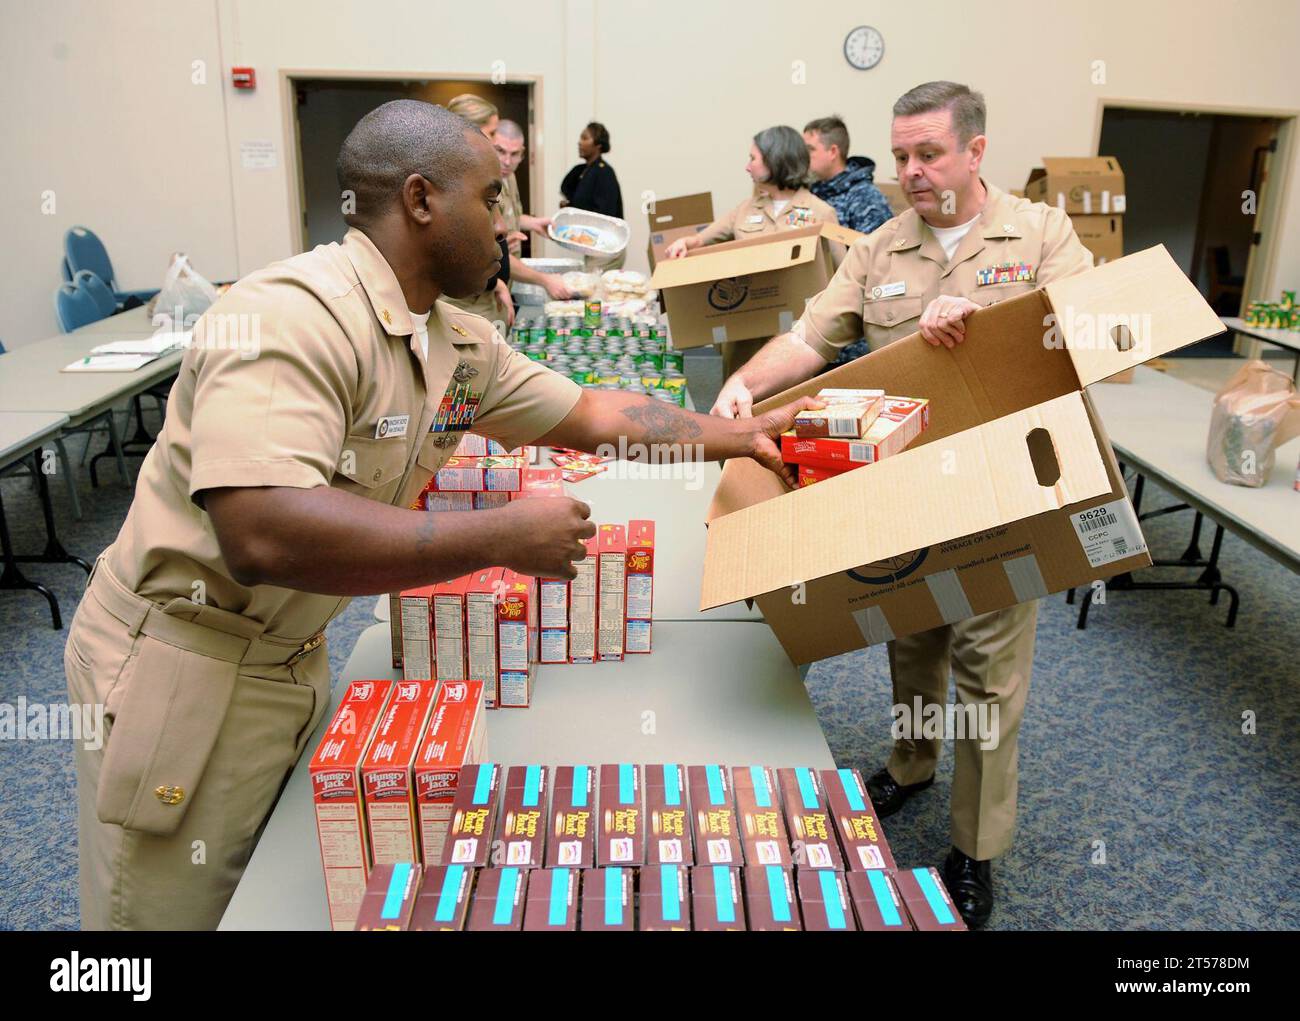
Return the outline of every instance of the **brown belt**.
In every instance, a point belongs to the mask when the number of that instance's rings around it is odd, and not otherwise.
[[[87,584],[87,591],[111,614],[129,628],[132,636],[142,633],[165,643],[197,654],[236,664],[292,666],[324,644],[325,638],[323,629],[305,640],[288,640],[264,634],[258,622],[238,614],[178,598],[164,607],[132,591],[111,573],[102,556],[96,563]]]

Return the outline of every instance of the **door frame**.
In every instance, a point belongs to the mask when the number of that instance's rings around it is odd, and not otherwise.
[[[512,73],[498,82],[492,74],[450,73],[433,73],[426,71],[408,71],[324,68],[281,68],[278,75],[282,116],[283,150],[286,155],[286,181],[289,192],[287,197],[290,214],[290,236],[296,254],[304,249],[305,184],[303,176],[295,88],[299,79],[339,81],[409,82],[463,81],[488,83],[494,85],[525,85],[528,90],[527,158],[529,162],[529,209],[540,209],[541,195],[545,194],[543,186],[543,161],[538,158],[537,138],[543,137],[541,112],[543,108],[541,75]]]
[[[1091,148],[1098,156],[1104,116],[1107,109],[1121,109],[1196,114],[1272,118],[1278,120],[1277,151],[1273,154],[1267,186],[1257,198],[1256,223],[1262,236],[1261,244],[1253,246],[1243,280],[1243,301],[1249,301],[1253,295],[1264,292],[1263,284],[1272,278],[1282,231],[1282,217],[1287,204],[1296,138],[1296,127],[1300,110],[1294,109],[1172,102],[1104,97],[1098,100]],[[1238,351],[1258,358],[1259,342],[1243,343],[1239,336],[1235,345]]]

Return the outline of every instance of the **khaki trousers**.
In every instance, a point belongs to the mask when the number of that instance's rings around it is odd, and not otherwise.
[[[954,775],[951,802],[951,842],[966,855],[978,860],[991,859],[1008,851],[1014,836],[1018,779],[1018,733],[1030,684],[1038,603],[1033,601],[890,642],[889,654],[895,704],[913,708],[919,695],[923,705],[947,703],[950,671],[955,679],[959,707],[983,703],[997,707],[997,746],[985,750],[977,734],[954,740]],[[942,739],[896,739],[887,769],[897,782],[905,785],[920,782],[933,775],[942,749]]]
[[[83,929],[214,929],[218,924],[283,783],[327,707],[330,693],[328,661],[323,642],[290,665],[303,642],[285,642],[259,634],[256,621],[180,598],[160,607],[130,591],[99,561],[72,623],[64,655],[70,704],[104,705],[106,739],[100,749],[77,745],[81,913]]]

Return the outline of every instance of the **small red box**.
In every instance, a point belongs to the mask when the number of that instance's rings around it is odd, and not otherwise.
[[[502,708],[526,708],[530,705],[535,672],[533,664],[538,660],[538,607],[536,579],[504,568],[502,576],[503,590],[497,605],[498,651],[498,706]]]
[[[426,866],[440,865],[452,815],[452,807],[461,771],[481,759],[484,753],[486,734],[481,683],[472,681],[441,683],[413,769],[420,831],[421,859]]]
[[[400,636],[401,662],[404,678],[408,680],[421,680],[434,679],[434,637],[432,611],[432,598],[435,586],[429,585],[406,590],[400,593],[397,602],[396,629]]]
[[[465,597],[470,578],[462,577],[453,580],[441,582],[434,586],[432,598],[432,612],[435,640],[436,677],[440,680],[466,680]]]
[[[596,661],[597,639],[599,620],[599,574],[598,535],[584,540],[588,556],[574,564],[577,575],[569,584],[569,633],[568,638],[570,663],[591,663]]]
[[[830,468],[803,463],[798,465],[798,483],[801,488],[844,474],[848,470],[861,465],[854,465],[847,468]]]
[[[498,700],[497,609],[497,602],[504,591],[503,568],[489,568],[468,576],[465,594],[465,620],[467,663],[466,672],[468,679],[481,682],[484,686],[484,700],[487,708],[496,708]]]
[[[597,658],[601,661],[623,660],[626,644],[626,567],[627,547],[625,526],[617,524],[601,524],[598,531],[599,578],[598,587],[599,614],[598,627]]]
[[[655,521],[637,519],[629,522],[627,528],[626,579],[626,653],[650,653],[652,648],[653,582],[655,551]]]
[[[412,771],[437,693],[437,681],[399,681],[380,721],[361,769],[372,861],[375,865],[419,861],[418,827]]]

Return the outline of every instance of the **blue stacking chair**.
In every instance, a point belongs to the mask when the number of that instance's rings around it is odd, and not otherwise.
[[[55,293],[55,312],[61,331],[67,333],[105,318],[105,314],[92,292],[80,286],[75,282],[60,284]]]
[[[83,226],[72,226],[66,233],[64,241],[65,279],[69,272],[73,275],[82,270],[89,270],[101,279],[109,288],[119,306],[129,302],[144,303],[158,293],[158,289],[124,291],[119,289],[106,247],[94,232]]]

